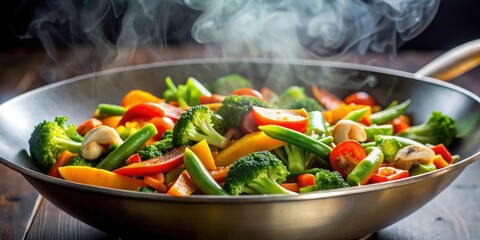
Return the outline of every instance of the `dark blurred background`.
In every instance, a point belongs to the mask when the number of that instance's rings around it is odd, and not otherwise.
[[[410,49],[419,50],[446,50],[468,41],[480,38],[480,29],[478,15],[480,12],[480,1],[476,0],[450,0],[440,2],[440,7],[432,23],[419,36],[403,45],[400,50]],[[20,48],[29,50],[43,48],[38,39],[27,39],[18,37],[24,34],[31,20],[32,15],[35,10],[43,7],[45,1],[25,0],[23,1],[4,1],[1,9],[0,18],[0,27],[2,34],[0,49],[2,51],[7,51]],[[200,13],[196,11],[185,7],[178,6],[175,10],[180,14],[174,14],[175,21],[171,21],[168,29],[177,29],[184,27],[185,31],[177,31],[166,34],[166,40],[168,44],[175,44],[193,41],[188,30]],[[68,32],[69,28],[62,29],[63,25],[59,24],[56,28],[60,31]],[[116,33],[114,28],[110,30],[110,35],[113,39]],[[115,26],[115,22],[111,25]]]

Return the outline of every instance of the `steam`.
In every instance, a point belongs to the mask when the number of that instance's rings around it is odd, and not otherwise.
[[[171,43],[194,39],[197,43],[209,45],[221,46],[223,56],[232,57],[256,57],[295,58],[312,57],[318,59],[341,58],[346,52],[355,52],[362,54],[369,52],[386,53],[394,53],[400,45],[418,35],[432,20],[439,5],[439,0],[321,0],[309,1],[287,0],[176,0],[151,1],[137,0],[100,1],[46,0],[43,5],[38,6],[26,34],[22,37],[34,37],[40,40],[53,63],[63,65],[77,72],[89,72],[111,67],[163,60],[162,52],[158,49],[171,47]],[[54,71],[46,71],[44,75],[54,79],[62,79],[68,76],[60,76]],[[71,56],[59,56],[60,48],[69,48],[75,53]]]
[[[299,1],[285,0],[281,1],[265,0],[236,0],[232,1],[214,0],[188,0],[187,4],[204,12],[193,27],[192,34],[197,41],[203,43],[220,43],[226,53],[237,54],[245,51],[253,56],[262,56],[267,55],[279,57],[293,57],[306,53],[317,58],[324,58],[337,56],[349,51],[354,51],[363,54],[369,51],[381,53],[394,53],[400,45],[418,35],[432,20],[439,6],[439,0],[335,0]]]

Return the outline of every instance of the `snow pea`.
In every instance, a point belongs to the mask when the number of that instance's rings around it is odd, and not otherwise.
[[[228,195],[228,193],[215,181],[201,161],[193,152],[193,151],[186,147],[184,155],[184,163],[187,171],[189,175],[196,187],[202,191],[202,193],[210,195]]]
[[[376,147],[368,147],[365,149],[367,156],[358,163],[352,171],[352,172],[348,174],[347,179],[347,183],[351,186],[356,186],[365,185],[373,175],[376,170],[380,167],[384,159],[384,155],[380,148]]]

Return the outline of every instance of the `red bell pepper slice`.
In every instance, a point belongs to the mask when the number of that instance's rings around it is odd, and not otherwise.
[[[305,109],[275,109],[252,106],[252,113],[255,120],[259,126],[268,125],[272,124],[282,126],[300,132],[305,132],[308,126],[308,120],[309,122],[308,114]]]
[[[409,171],[407,170],[399,169],[394,167],[390,165],[382,165],[374,174],[374,175],[370,178],[369,183],[377,183],[396,180],[409,177]]]
[[[165,116],[171,118],[175,123],[179,119],[184,110],[178,107],[165,103],[161,103],[145,102],[134,106],[128,109],[125,113],[122,118],[119,122],[119,125],[123,125],[127,122],[134,119],[138,119],[147,120],[151,119],[155,117],[161,117]]]
[[[117,169],[112,172],[127,176],[145,176],[168,172],[182,165],[183,161],[184,151],[187,146],[183,146],[176,148],[165,154],[158,157],[137,163],[134,163]]]
[[[444,144],[438,144],[436,145],[431,147],[435,154],[437,154],[441,155],[446,162],[450,164],[451,162],[452,164],[453,159],[452,155],[449,151]]]
[[[297,177],[299,185],[300,188],[308,186],[315,186],[315,184],[316,180],[314,175],[309,173],[304,173],[306,174],[301,174]]]
[[[141,158],[139,154],[137,153],[136,153],[132,155],[124,162],[128,165],[135,163],[141,162]]]
[[[328,110],[333,110],[339,108],[344,102],[333,94],[325,90],[321,89],[319,89],[316,85],[312,85],[312,91],[315,99]]]
[[[349,173],[352,172],[356,165],[367,156],[366,152],[362,146],[356,141],[352,140],[348,140],[342,142],[335,146],[329,156],[330,163],[333,170],[338,172],[346,179]]]

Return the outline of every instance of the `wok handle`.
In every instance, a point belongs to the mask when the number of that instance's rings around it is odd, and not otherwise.
[[[480,64],[480,39],[468,42],[453,49],[447,52],[434,60],[416,72],[415,75],[420,76],[427,76],[446,81],[450,80],[474,68]]]

